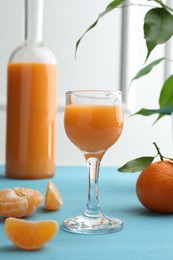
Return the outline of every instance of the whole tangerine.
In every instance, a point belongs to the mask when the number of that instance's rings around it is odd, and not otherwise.
[[[136,185],[136,193],[140,202],[147,208],[155,212],[166,213],[173,213],[173,162],[166,160],[165,161],[161,161],[155,162],[150,165],[142,171],[137,180]]]

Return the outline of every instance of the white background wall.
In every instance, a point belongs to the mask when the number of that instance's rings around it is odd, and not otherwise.
[[[96,19],[99,12],[103,11],[110,1],[106,0],[95,1],[91,0],[86,1],[82,0],[50,0],[52,1],[45,0],[44,25],[44,41],[54,53],[58,62],[59,72],[58,101],[59,105],[58,109],[57,136],[57,165],[84,165],[84,160],[82,154],[67,138],[64,132],[63,123],[63,109],[65,93],[67,90],[76,89],[98,88],[103,89],[118,89],[120,85],[121,36],[121,17],[122,13],[120,9],[113,11],[99,22],[98,26],[86,35],[81,44],[77,56],[77,61],[74,57],[75,44],[78,39],[90,24]],[[156,142],[166,156],[173,156],[172,127],[171,117],[166,117],[162,119],[153,127],[152,124],[156,117],[143,117],[139,116],[129,117],[125,114],[125,124],[124,131],[117,144],[108,151],[103,159],[102,164],[115,166],[120,165],[133,158],[145,155],[155,155],[155,151],[152,143]],[[1,37],[0,46],[0,163],[5,163],[5,153],[6,95],[6,71],[9,55],[22,40],[22,22],[23,0],[0,0],[0,33]],[[134,82],[131,88],[131,93],[127,96],[135,111],[142,107],[152,108],[156,108],[158,104],[158,95],[164,80],[164,64],[160,64],[150,75]],[[141,67],[145,59],[146,49],[143,38],[142,29],[143,16],[146,9],[144,8],[137,9],[131,8],[131,17],[128,37],[130,44],[128,48],[129,58],[126,63],[128,74],[126,79],[131,79],[134,75]],[[152,55],[150,61],[164,56],[164,48],[160,47]]]

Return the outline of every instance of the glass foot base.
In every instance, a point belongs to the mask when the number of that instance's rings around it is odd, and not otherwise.
[[[74,218],[70,218],[64,221],[63,223],[63,227],[66,231],[75,233],[84,234],[100,234],[111,233],[119,231],[123,228],[123,223],[120,219],[114,218],[110,218],[105,216],[95,217],[87,217],[83,215],[81,215]]]

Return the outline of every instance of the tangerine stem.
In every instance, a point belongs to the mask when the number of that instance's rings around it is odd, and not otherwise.
[[[159,155],[160,156],[160,160],[163,161],[164,159],[163,155],[161,154],[160,150],[155,142],[153,143],[157,151],[158,152],[156,156]]]

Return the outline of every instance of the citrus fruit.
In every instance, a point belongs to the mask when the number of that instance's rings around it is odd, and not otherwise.
[[[63,200],[61,195],[58,189],[52,181],[49,181],[46,188],[46,192],[45,205],[45,209],[50,210],[56,210],[60,208],[63,203]]]
[[[153,211],[163,213],[173,213],[173,162],[169,161],[159,161],[153,163],[146,168],[142,172],[139,176],[136,183],[136,193],[141,203],[147,208]]]
[[[8,237],[17,247],[26,250],[34,250],[39,249],[42,247],[54,237],[57,233],[59,229],[59,226],[57,222],[53,220],[44,220],[38,221],[32,222],[34,221],[28,221],[21,219],[13,218],[11,217],[6,219],[5,224],[5,230]]]
[[[17,187],[13,189],[8,189],[8,188],[1,190],[0,191],[0,215],[4,217],[16,217],[20,218],[22,217],[26,217],[32,214],[41,204],[43,200],[43,196],[39,191],[27,188],[23,188]]]

